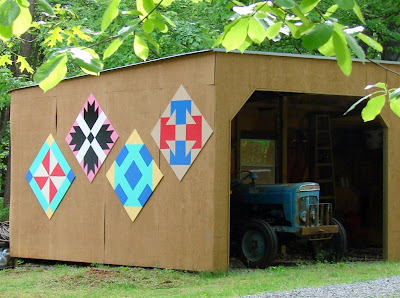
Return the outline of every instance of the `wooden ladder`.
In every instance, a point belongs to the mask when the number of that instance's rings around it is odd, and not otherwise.
[[[332,203],[333,207],[335,204],[335,181],[333,160],[330,115],[320,114],[315,116],[315,151],[314,176],[315,182],[320,183],[320,203]]]

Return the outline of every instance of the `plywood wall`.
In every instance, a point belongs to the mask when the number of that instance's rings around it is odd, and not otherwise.
[[[215,108],[214,53],[206,53],[196,57],[190,56],[160,61],[103,73],[100,77],[82,77],[65,81],[45,94],[37,87],[13,91],[11,121],[12,143],[11,252],[15,257],[61,260],[94,263],[119,264],[197,270],[214,270],[213,256],[214,194],[214,187],[215,139],[213,134],[181,182],[177,178],[160,152],[150,133],[181,84],[185,88],[213,130],[214,128]],[[106,173],[124,144],[134,129],[138,132],[164,176],[160,183],[135,221],[131,221],[107,179]],[[86,177],[64,139],[90,93],[94,95],[120,136],[92,183]],[[76,176],[75,180],[51,219],[46,216],[25,179],[25,174],[49,133],[51,132]]]
[[[229,270],[229,202],[231,121],[255,90],[362,96],[365,85],[378,81],[386,81],[396,86],[400,85],[400,79],[370,64],[353,63],[353,74],[348,78],[341,73],[335,61],[290,57],[212,52],[207,52],[153,62],[103,73],[100,77],[84,77],[67,80],[45,94],[37,87],[13,91],[11,122],[12,138],[11,253],[16,257],[171,268],[191,270]],[[160,152],[150,134],[157,121],[180,85],[184,86],[214,132],[181,182],[177,178]],[[134,128],[138,132],[164,176],[136,220],[132,223],[106,178],[106,173]],[[120,136],[92,184],[87,179],[64,139],[90,93],[95,96]],[[53,217],[49,220],[41,208],[25,179],[25,174],[49,133],[53,135],[76,177]],[[400,215],[400,207],[396,197],[399,192],[400,171],[397,165],[400,159],[396,136],[400,131],[400,120],[386,110],[382,119],[387,127],[387,156],[386,253],[390,259],[400,259],[400,231],[395,222]]]
[[[215,228],[216,237],[220,240],[215,242],[216,259],[220,267],[227,266],[229,259],[229,183],[226,178],[230,171],[230,159],[222,158],[230,155],[230,141],[231,121],[255,90],[350,96],[365,96],[364,86],[381,81],[387,82],[393,87],[398,87],[400,83],[400,78],[370,63],[364,64],[357,62],[353,62],[353,72],[349,78],[343,75],[334,60],[317,59],[282,56],[258,55],[245,55],[221,52],[216,54],[216,72],[217,116],[215,124],[216,138],[216,157],[215,196],[218,200],[215,205],[215,211],[220,220]],[[400,119],[390,112],[385,110],[383,121],[388,128],[387,176],[385,182],[387,186],[386,201],[386,241],[384,245],[385,254],[390,259],[400,259],[400,230],[396,221],[400,216],[400,205],[396,194],[400,192],[400,171],[398,165],[400,161],[400,155],[399,144],[396,137],[400,132]],[[400,72],[400,65],[390,65],[396,71]]]

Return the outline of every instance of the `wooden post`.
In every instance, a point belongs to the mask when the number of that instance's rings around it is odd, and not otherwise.
[[[281,110],[282,132],[281,131],[282,138],[282,144],[281,148],[282,150],[282,155],[281,157],[282,163],[281,167],[282,171],[282,183],[287,183],[287,157],[288,147],[287,149],[288,141],[287,143],[288,135],[288,101],[286,97],[281,98]]]

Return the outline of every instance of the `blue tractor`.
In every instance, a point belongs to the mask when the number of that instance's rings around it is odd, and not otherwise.
[[[338,261],[343,257],[347,247],[346,233],[343,227],[332,215],[332,203],[320,203],[319,196],[320,187],[318,183],[308,182],[284,184],[256,184],[257,177],[256,171],[241,172],[242,179],[235,178],[231,179],[231,251],[237,254],[245,265],[251,268],[266,268],[272,263],[277,255],[279,244],[301,239],[306,240],[313,250],[314,254],[322,255],[325,260]],[[249,179],[250,183],[243,183]]]

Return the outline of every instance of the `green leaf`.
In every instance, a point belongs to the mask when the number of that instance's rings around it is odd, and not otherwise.
[[[312,50],[320,47],[327,43],[330,39],[332,35],[333,29],[333,25],[325,22],[320,24],[316,26],[309,32],[303,36],[302,41],[303,45],[306,49],[310,51]]]
[[[358,4],[355,2],[353,9],[354,12],[359,19],[363,24],[366,24],[364,17]]]
[[[135,35],[134,44],[134,51],[137,56],[143,60],[147,60],[149,52],[149,49],[147,43],[141,38],[137,35]]]
[[[363,62],[365,62],[365,55],[364,51],[359,45],[354,37],[350,35],[346,34],[345,33],[347,43],[357,57]]]
[[[399,117],[400,117],[400,96],[399,98],[395,98],[395,99],[390,101],[390,107],[393,112]]]
[[[241,2],[236,0],[231,0],[233,1],[229,1],[235,5],[239,6],[243,6],[245,5]],[[193,2],[195,2],[194,0]]]
[[[310,22],[308,18],[306,17],[301,8],[296,2],[295,5],[292,9],[291,9],[294,14],[303,22],[303,25],[308,25]]]
[[[389,93],[390,107],[395,114],[400,117],[400,88],[398,88],[391,92]]]
[[[12,25],[8,26],[1,26],[0,24],[0,39],[4,41],[9,40],[7,39],[11,38],[12,34]]]
[[[168,32],[168,26],[163,22],[157,19],[156,19],[152,20],[152,21],[157,28],[160,32],[164,33]]]
[[[242,18],[244,19],[239,19],[239,21],[227,32],[222,41],[222,46],[225,47],[225,48],[227,52],[238,48],[243,44],[247,36],[248,28],[248,18]]]
[[[60,34],[65,32],[59,27],[55,27],[54,29],[49,31],[50,35],[44,40],[44,43],[48,45],[49,47],[53,47],[56,45],[57,41],[62,42],[63,40],[63,36]]]
[[[343,32],[336,28],[335,29],[332,34],[332,37],[333,45],[338,64],[343,73],[347,76],[349,76],[351,72],[352,68],[352,63],[349,48],[348,48],[345,36]]]
[[[242,45],[238,47],[238,49],[242,54],[252,43],[252,41],[248,36]]]
[[[377,42],[370,37],[362,33],[358,33],[360,34],[357,34],[357,37],[369,46],[378,51],[378,52],[382,52],[383,51],[383,47]]]
[[[103,56],[103,60],[107,60],[106,59],[114,54],[122,44],[123,42],[124,41],[118,38],[116,39],[114,39],[106,49],[104,52]]]
[[[365,96],[360,99],[352,105],[351,106],[343,115],[345,115],[349,113],[351,111],[359,104],[363,101],[371,96],[371,94],[369,94]]]
[[[119,11],[118,7],[120,3],[120,0],[112,0],[104,13],[103,18],[102,16],[101,31],[103,31],[104,32],[115,18],[118,16]]]
[[[92,37],[83,32],[80,28],[82,26],[78,25],[80,26],[76,26],[72,27],[73,33],[73,34],[77,36],[83,40],[88,41],[86,42],[91,42],[93,40]]]
[[[248,35],[251,39],[253,41],[258,44],[260,44],[265,38],[265,31],[264,27],[258,20],[253,17],[252,16],[249,20]]]
[[[376,88],[383,89],[386,94],[386,91],[387,87],[386,83],[378,82],[379,83],[367,85],[364,89],[367,90],[375,87]]]
[[[164,15],[159,15],[172,27],[176,27],[176,25],[172,22],[173,21]]]
[[[220,44],[221,44],[227,33],[230,29],[240,21],[240,18],[237,18],[232,22],[228,24],[228,25],[224,27],[224,30],[222,34],[218,36],[218,37],[214,43],[212,47],[214,48],[215,47]]]
[[[280,8],[272,7],[267,4],[264,3],[266,2],[260,2],[255,6],[254,10],[260,12],[267,13],[267,12],[277,16],[279,18],[277,19],[284,20],[285,18],[285,11]],[[260,18],[264,18],[261,16],[259,17],[258,15],[256,16]]]
[[[397,100],[399,100],[400,98],[400,87],[398,88],[392,92],[390,94],[389,99],[392,100],[398,98]]]
[[[274,0],[275,4],[276,4],[282,8],[286,9],[290,9],[294,7],[296,3],[292,0]]]
[[[118,31],[118,35],[120,35],[120,38],[123,39],[124,39],[133,32],[135,31],[136,27],[137,26],[133,25],[131,26],[123,27]]]
[[[70,51],[74,60],[81,68],[85,73],[97,75],[99,74],[103,67],[103,65],[100,60],[98,55],[95,51],[91,49],[71,48]]]
[[[23,56],[18,55],[17,62],[18,63],[20,63],[19,70],[20,68],[21,74],[25,69],[28,73],[32,73],[35,71],[32,68]]]
[[[143,14],[137,10],[134,10],[126,11],[125,10],[120,13],[123,15],[134,15],[139,16]]]
[[[9,65],[11,65],[12,64],[11,55],[7,54],[5,55],[0,56],[0,67],[5,66],[8,64]]]
[[[143,29],[146,33],[150,33],[154,30],[154,26],[151,20],[150,19],[146,19],[143,23],[142,27]]]
[[[266,37],[269,39],[274,39],[279,33],[283,23],[282,22],[278,22],[274,24],[267,28],[266,33]]]
[[[297,33],[299,36],[300,37],[307,33],[316,26],[313,22],[306,22],[308,23],[304,23],[298,27],[298,31]]]
[[[321,0],[302,0],[301,4],[300,5],[305,13],[309,12],[310,11],[316,7]]]
[[[259,19],[263,19],[267,17],[267,14],[264,12],[257,12],[255,16],[255,17]]]
[[[18,5],[21,7],[28,8],[30,5],[30,3],[26,0],[17,0]]]
[[[136,2],[137,6],[137,10],[141,12],[142,14],[143,15],[139,17],[142,19],[145,18],[155,7],[153,0],[137,0]]]
[[[333,5],[327,9],[325,15],[324,13],[324,18],[327,19],[331,17],[336,11],[339,7],[336,3],[335,5]]]
[[[333,44],[333,39],[332,37],[329,41],[322,46],[318,48],[318,51],[322,54],[327,57],[330,57],[335,55],[335,52]]]
[[[148,34],[144,33],[144,35],[142,32],[141,36],[142,34],[144,38],[147,42],[148,43],[152,44],[155,48],[158,54],[160,50],[160,45]]]
[[[52,16],[55,15],[54,11],[51,5],[45,0],[35,0],[42,8],[42,9],[50,15]]]
[[[345,10],[353,9],[354,5],[355,5],[355,1],[353,0],[335,0],[334,2],[338,4],[340,8],[344,9]]]
[[[299,33],[298,26],[297,26],[291,22],[286,22],[287,27],[288,26],[293,37],[296,39],[300,38],[302,36]]]
[[[68,32],[67,45],[69,45],[73,44],[74,46],[78,46],[79,44],[79,43],[77,39],[72,33]]]
[[[382,109],[385,104],[385,95],[380,95],[370,99],[367,104],[362,111],[361,115],[364,122],[370,121],[375,119],[376,116],[380,113]]]
[[[394,22],[396,25],[400,25],[400,15],[399,15],[394,18]]]
[[[6,27],[11,26],[20,13],[20,8],[18,4],[15,1],[11,0],[4,0],[0,1],[0,25]]]
[[[21,10],[19,15],[15,21],[14,20],[13,29],[13,33],[17,36],[19,36],[26,32],[31,26],[32,21],[32,17],[29,8],[23,7],[19,8]]]
[[[67,72],[67,68],[66,64],[68,60],[66,53],[62,53],[48,60],[40,66],[34,76],[34,81],[39,84],[39,87],[45,92],[56,86],[65,76]]]

